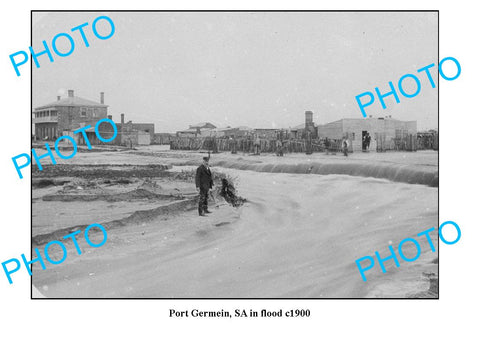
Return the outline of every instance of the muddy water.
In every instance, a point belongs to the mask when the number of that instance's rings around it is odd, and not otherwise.
[[[389,241],[394,247],[404,238],[413,236],[426,229],[437,225],[437,189],[420,185],[412,185],[381,180],[337,175],[321,176],[315,175],[266,174],[247,171],[231,171],[221,169],[237,177],[237,186],[241,195],[247,197],[251,203],[241,209],[238,221],[231,225],[231,231],[202,249],[179,256],[175,259],[173,268],[182,268],[182,272],[173,272],[171,279],[180,286],[174,287],[177,294],[182,294],[182,282],[193,275],[197,288],[189,296],[289,297],[342,297],[389,296],[404,297],[429,287],[421,274],[425,271],[435,271],[436,265],[429,264],[437,254],[432,254],[425,239],[421,244],[425,251],[419,260],[412,263],[401,263],[400,268],[395,268],[392,260],[386,263],[388,273],[383,275],[378,267],[367,273],[367,283],[362,281],[355,263],[356,259],[379,252],[387,257]],[[406,255],[414,256],[413,249],[405,249]]]
[[[69,259],[66,263],[45,271],[36,271],[33,282],[46,296],[139,297],[376,297],[405,297],[428,289],[429,284],[423,273],[437,272],[437,265],[432,263],[437,254],[430,251],[426,240],[421,240],[422,254],[417,261],[409,263],[400,260],[401,268],[396,268],[392,260],[386,262],[387,273],[383,275],[378,266],[366,273],[368,281],[363,282],[355,264],[356,259],[379,251],[381,255],[388,256],[388,244],[396,247],[401,240],[437,225],[438,206],[437,202],[438,188],[421,185],[391,182],[387,180],[339,175],[263,173],[230,169],[213,168],[227,173],[236,179],[236,185],[240,195],[248,198],[249,202],[239,209],[220,204],[209,217],[201,218],[192,212],[168,219],[161,218],[147,223],[109,231],[109,242],[103,247]],[[405,255],[413,257],[412,249],[405,248]],[[433,242],[437,248],[436,233]]]

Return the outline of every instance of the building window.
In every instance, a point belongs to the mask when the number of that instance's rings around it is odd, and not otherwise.
[[[84,107],[82,107],[81,110],[81,115],[82,117],[86,117],[87,109]]]

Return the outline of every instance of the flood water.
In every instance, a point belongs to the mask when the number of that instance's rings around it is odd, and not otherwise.
[[[429,288],[428,273],[438,273],[437,252],[432,253],[425,237],[421,238],[415,235],[427,229],[438,226],[438,187],[431,184],[411,184],[404,178],[410,178],[412,168],[401,165],[392,168],[394,181],[385,178],[390,178],[387,169],[381,178],[368,177],[368,172],[358,175],[305,173],[303,165],[276,165],[274,174],[265,170],[260,163],[258,170],[236,169],[234,162],[223,161],[222,166],[212,166],[213,172],[223,172],[233,179],[239,195],[249,201],[238,209],[219,202],[210,202],[212,213],[207,217],[199,217],[196,211],[188,211],[167,218],[162,217],[142,223],[109,230],[109,240],[102,248],[87,250],[82,255],[70,257],[62,264],[43,271],[36,268],[33,277],[34,284],[48,297],[114,297],[279,298],[283,297],[300,298],[410,297]],[[385,262],[387,273],[382,273],[378,264],[366,273],[367,282],[363,281],[355,262],[359,257],[374,256],[376,250],[384,258],[390,255],[388,245],[395,249],[400,263],[398,268],[392,259]],[[409,236],[420,242],[422,253],[415,262],[405,262],[398,256],[398,243]],[[403,249],[405,256],[412,258],[416,254],[415,247],[406,245]],[[192,166],[174,166],[172,171],[191,170]],[[431,236],[436,249],[438,233],[434,232]]]
[[[362,280],[354,260],[377,252],[388,257],[388,245],[392,244],[395,248],[402,239],[414,236],[420,232],[437,225],[438,206],[437,201],[438,189],[426,186],[391,182],[386,180],[338,175],[301,175],[218,169],[235,177],[239,194],[249,199],[249,203],[240,208],[238,221],[228,227],[229,233],[219,232],[206,249],[197,249],[189,254],[184,248],[170,265],[196,279],[195,289],[183,289],[182,284],[187,277],[173,270],[169,279],[175,283],[175,293],[189,291],[190,296],[249,297],[340,297],[391,296],[402,297],[426,286],[422,279],[422,273],[436,254],[432,254],[425,239],[419,240],[424,254],[414,263],[401,262],[400,268],[396,268],[392,260],[386,262],[387,273],[383,274],[378,266],[367,273],[367,283]],[[405,247],[404,253],[412,258],[416,252]]]

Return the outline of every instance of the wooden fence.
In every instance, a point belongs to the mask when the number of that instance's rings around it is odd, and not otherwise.
[[[415,134],[407,134],[403,136],[387,140],[385,134],[375,133],[376,146],[377,144],[376,151],[379,152],[383,152],[391,150],[396,151],[417,151],[417,138]]]
[[[255,153],[255,145],[253,139],[243,138],[233,139],[218,138],[180,137],[174,137],[170,142],[170,148],[173,150],[205,150],[215,152],[227,151],[241,153]],[[282,141],[281,149],[285,153],[307,153],[307,151],[316,152],[326,152],[325,140],[319,140],[315,139],[310,141],[303,139],[290,139]],[[273,139],[260,139],[260,153],[275,153],[279,151],[279,147],[277,147],[277,140]],[[339,152],[341,149],[341,140],[329,140],[329,145],[328,150],[331,152]]]

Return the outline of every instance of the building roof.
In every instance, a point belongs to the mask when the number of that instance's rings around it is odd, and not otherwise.
[[[237,130],[238,128],[229,127],[225,127],[223,128],[215,128],[211,130],[218,132],[228,131]]]
[[[402,120],[401,120],[394,118],[393,118],[390,116],[381,116],[377,117],[369,117],[347,118],[343,118],[337,121],[345,121],[343,120],[355,121],[364,120],[362,121],[369,120],[385,120],[401,122],[407,122]]]
[[[176,131],[179,133],[197,133],[198,130],[196,129],[185,129],[187,130],[182,130]]]
[[[35,108],[35,110],[39,110],[54,107],[76,106],[87,107],[108,107],[108,105],[103,104],[86,99],[80,97],[74,96],[72,97],[67,97],[50,103],[45,105],[40,106]]]
[[[382,120],[389,121],[397,123],[398,122],[402,123],[417,122],[415,121],[404,121],[389,117],[368,117],[364,118],[361,117],[357,118],[344,118],[334,121],[319,125],[317,126],[324,126],[335,123],[342,123],[345,121],[364,121],[362,122],[369,121],[375,121]]]
[[[292,131],[296,131],[300,130],[305,129],[305,123],[304,123],[297,125],[293,127],[292,127],[288,129]],[[319,126],[315,123],[313,123],[313,126],[315,127]]]
[[[195,134],[200,132],[200,135],[203,132],[210,131],[214,130],[210,128],[198,128],[200,129],[194,128],[189,128],[189,129],[177,131],[177,133],[195,133]]]
[[[290,129],[290,130],[294,130],[305,129],[305,123],[301,123],[303,124],[300,124],[291,128]]]
[[[217,127],[213,124],[209,122],[201,122],[193,125],[190,125],[189,129],[190,128],[203,128],[207,125],[209,125],[213,126],[213,128]]]

